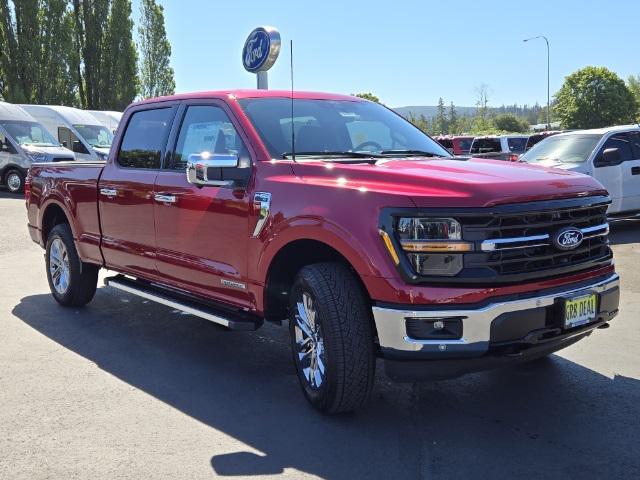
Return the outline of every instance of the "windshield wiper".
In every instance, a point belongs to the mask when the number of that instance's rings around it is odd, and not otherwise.
[[[384,150],[380,152],[380,155],[391,156],[391,155],[412,156],[439,157],[445,158],[444,156],[435,154],[436,153],[419,150],[405,149],[399,149],[395,150]]]
[[[294,156],[315,156],[324,157],[328,156],[335,157],[360,158],[364,158],[368,159],[373,158],[379,158],[383,157],[379,154],[371,152],[345,151],[301,151],[303,152],[296,151]],[[295,152],[286,152],[281,155],[283,159],[289,158],[293,156]]]

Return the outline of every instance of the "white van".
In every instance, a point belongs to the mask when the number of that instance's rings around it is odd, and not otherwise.
[[[115,134],[120,121],[122,117],[122,112],[112,111],[104,111],[88,110],[97,120],[111,130]]]
[[[32,162],[71,161],[75,159],[74,155],[70,150],[63,148],[55,138],[39,123],[19,106],[0,101],[0,181],[13,193],[18,193],[23,190],[25,177]]]
[[[54,134],[62,145],[71,149],[76,155],[76,159],[87,161],[106,160],[113,138],[112,132],[87,111],[65,106],[21,105],[21,107],[43,124],[46,128]]]
[[[626,216],[640,212],[640,125],[629,125],[599,129],[575,131],[551,136],[541,141],[520,157],[521,161],[583,173],[595,177],[608,191],[612,199],[608,214],[614,216]]]

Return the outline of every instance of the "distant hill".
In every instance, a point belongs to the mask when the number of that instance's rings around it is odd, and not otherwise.
[[[401,106],[392,108],[401,115],[405,117],[408,117],[410,113],[418,117],[423,114],[428,119],[435,117],[437,112],[437,106]],[[456,113],[460,116],[473,115],[476,111],[476,107],[463,107],[455,106]],[[449,106],[445,106],[448,113]]]

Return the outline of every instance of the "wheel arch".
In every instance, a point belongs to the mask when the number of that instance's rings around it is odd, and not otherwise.
[[[65,223],[69,224],[74,237],[74,242],[76,237],[73,224],[70,220],[70,216],[62,204],[54,200],[52,200],[44,206],[40,221],[40,227],[42,242],[45,246],[51,230],[57,225]]]

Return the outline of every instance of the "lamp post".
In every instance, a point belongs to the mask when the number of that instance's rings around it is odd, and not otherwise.
[[[547,37],[543,35],[533,37],[522,40],[523,42],[527,42],[531,40],[540,39],[544,39],[546,43],[547,49],[547,110],[546,114],[547,120],[547,129],[550,130],[550,55],[549,42]]]

